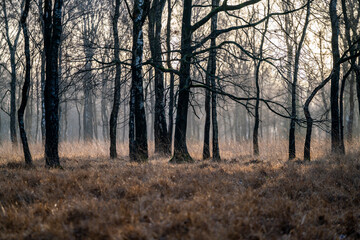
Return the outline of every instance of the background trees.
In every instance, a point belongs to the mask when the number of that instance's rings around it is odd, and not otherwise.
[[[25,14],[26,0],[1,0],[0,45],[0,98],[1,102],[0,125],[1,139],[10,139],[15,145],[17,136],[14,110],[20,105],[22,85],[29,98],[26,107],[22,103],[19,120],[21,132],[26,129],[30,144],[45,139],[46,157],[50,166],[59,166],[57,145],[59,141],[110,141],[110,157],[117,158],[116,143],[129,141],[129,155],[133,161],[146,161],[150,152],[168,155],[173,151],[173,162],[192,162],[190,143],[203,142],[203,158],[220,159],[222,144],[243,144],[252,137],[252,154],[261,156],[261,144],[265,141],[289,140],[289,159],[296,158],[296,147],[303,144],[307,127],[307,139],[313,134],[321,142],[331,136],[333,152],[345,152],[345,135],[350,143],[359,133],[359,76],[358,1],[330,1],[330,5],[321,1],[269,1],[251,0],[235,3],[224,0],[184,1],[157,0],[149,1],[124,1],[110,0],[97,4],[93,1],[35,1],[29,11],[27,20],[29,40],[21,34],[21,15]],[[310,140],[306,143],[306,159],[310,159]],[[21,47],[30,46],[26,54],[17,50]],[[172,118],[175,111],[176,115],[175,125]],[[328,75],[332,86],[327,86]]]

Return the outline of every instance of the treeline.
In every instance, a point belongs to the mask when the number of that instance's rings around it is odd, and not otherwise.
[[[154,141],[156,154],[171,156],[171,162],[193,162],[187,147],[187,139],[194,138],[203,142],[203,159],[221,160],[220,141],[230,139],[240,144],[243,139],[252,141],[254,156],[261,154],[261,139],[272,141],[285,137],[289,140],[289,160],[297,157],[296,147],[298,136],[305,136],[304,159],[311,160],[311,142],[314,125],[319,135],[326,131],[325,138],[330,137],[332,153],[345,154],[345,142],[351,143],[358,134],[357,130],[360,108],[360,75],[359,2],[354,0],[329,1],[251,0],[244,1],[212,0],[203,1],[183,0],[105,0],[53,0],[1,0],[0,27],[0,73],[1,121],[7,114],[9,128],[0,122],[1,142],[8,133],[14,146],[18,144],[17,125],[24,152],[25,162],[31,166],[32,160],[29,141],[40,141],[44,144],[46,165],[52,167],[60,167],[58,146],[60,141],[84,141],[103,140],[109,142],[109,157],[118,157],[117,141],[128,142],[130,161],[144,162],[148,160],[150,139]]]

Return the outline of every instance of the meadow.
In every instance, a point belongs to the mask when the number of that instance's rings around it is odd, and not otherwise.
[[[127,157],[127,146],[119,145],[121,156],[115,160],[110,160],[107,156],[108,147],[105,143],[95,142],[90,144],[68,143],[61,143],[61,163],[64,169],[45,169],[41,145],[31,145],[35,166],[27,169],[23,163],[21,149],[15,149],[5,142],[0,148],[0,239],[360,239],[360,155],[358,144],[347,148],[347,156],[329,156],[328,144],[316,143],[312,153],[314,160],[306,163],[299,160],[288,162],[286,158],[286,142],[279,142],[275,144],[262,143],[262,156],[256,159],[250,155],[251,143],[236,143],[221,144],[223,162],[215,163],[210,160],[198,160],[192,164],[168,164],[169,159],[152,156],[149,162],[144,164],[130,163]],[[195,143],[189,144],[192,155],[197,159],[201,158],[201,144]]]

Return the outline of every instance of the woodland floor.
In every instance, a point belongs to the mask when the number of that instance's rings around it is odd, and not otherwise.
[[[319,145],[319,149],[323,149],[312,162],[303,164],[299,161],[288,162],[278,147],[287,145],[279,143],[277,147],[266,146],[263,157],[255,159],[248,155],[235,155],[230,148],[222,153],[226,158],[223,162],[197,161],[192,164],[175,165],[167,163],[168,159],[152,158],[149,163],[143,164],[130,163],[127,158],[110,160],[106,157],[107,145],[95,144],[87,145],[63,144],[61,163],[64,169],[49,170],[45,168],[40,146],[32,146],[36,168],[29,169],[23,168],[21,150],[11,150],[10,144],[0,147],[0,239],[253,239],[360,239],[360,154],[354,150],[344,157],[328,157],[324,148]],[[249,147],[241,146],[248,151]]]

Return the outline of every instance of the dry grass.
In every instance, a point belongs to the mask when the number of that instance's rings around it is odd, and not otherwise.
[[[250,157],[251,145],[246,143],[240,146],[222,144],[222,156],[227,159],[219,164],[208,161],[197,161],[193,164],[176,165],[168,164],[166,159],[153,158],[148,164],[131,164],[126,157],[126,146],[120,146],[123,156],[117,160],[107,159],[107,145],[100,143],[84,145],[66,143],[61,146],[63,170],[49,170],[44,168],[41,146],[32,146],[36,167],[32,169],[23,168],[21,151],[5,144],[0,149],[0,239],[346,239],[360,239],[360,164],[358,146],[352,147],[345,158],[327,157],[325,148],[320,145],[312,154],[318,158],[310,163],[302,164],[297,161],[285,162],[286,150],[284,142],[273,145],[262,144],[263,156],[256,160]],[[200,145],[190,143],[192,153],[196,158]]]

